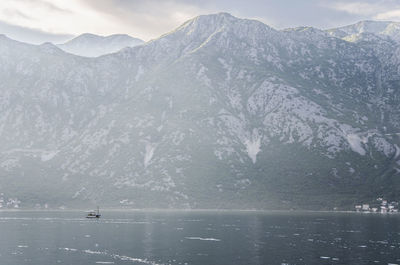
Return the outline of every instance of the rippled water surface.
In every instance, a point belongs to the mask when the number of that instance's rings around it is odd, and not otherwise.
[[[180,212],[104,211],[101,220],[89,220],[84,218],[85,212],[36,212],[21,211],[17,212],[0,212],[0,264],[11,265],[43,265],[66,264],[75,265],[106,264],[280,264],[400,264],[400,215],[347,214],[341,213],[283,213],[271,212],[265,213],[243,212]]]

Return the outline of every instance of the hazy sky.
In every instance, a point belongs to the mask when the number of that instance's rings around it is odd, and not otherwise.
[[[366,0],[362,1],[352,0],[245,0],[241,1],[229,0],[0,0],[0,33],[15,39],[35,43],[41,43],[47,41],[62,42],[76,35],[87,32],[103,35],[119,33],[125,33],[146,40],[156,38],[162,34],[172,30],[187,20],[198,15],[220,12],[227,12],[239,17],[257,19],[276,28],[282,28],[300,26],[312,26],[320,28],[327,28],[340,26],[367,19],[400,21],[400,0]]]

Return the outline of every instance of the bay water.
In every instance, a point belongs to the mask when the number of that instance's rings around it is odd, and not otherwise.
[[[85,211],[0,211],[0,265],[44,265],[137,264],[183,264],[197,265],[242,264],[246,265],[257,264],[352,264],[400,264],[400,215],[337,213],[208,211],[103,211],[100,219],[85,219]]]

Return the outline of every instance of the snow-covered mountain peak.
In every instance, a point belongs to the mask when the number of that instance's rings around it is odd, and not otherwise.
[[[365,21],[361,21],[357,23],[350,25],[342,27],[327,30],[328,33],[334,37],[352,39],[358,39],[364,35],[360,34],[373,34],[385,38],[389,37],[395,41],[400,42],[400,22],[384,21],[373,21],[367,20]],[[363,36],[369,36],[365,35]]]
[[[219,13],[215,14],[207,15],[202,15],[197,17],[192,20],[192,22],[203,26],[208,26],[208,27],[212,26],[217,28],[223,26],[228,28],[231,27],[252,27],[256,28],[259,27],[270,30],[274,30],[272,28],[265,24],[260,21],[251,19],[245,19],[236,17],[228,13]]]
[[[104,38],[109,40],[118,41],[132,41],[134,40],[138,42],[143,43],[143,41],[137,38],[134,38],[126,34],[111,34],[113,35],[105,36]]]
[[[276,31],[261,22],[256,20],[244,19],[238,18],[227,13],[216,13],[218,14],[205,15],[201,15],[192,19],[187,21],[175,30],[160,37],[171,37],[177,35],[180,37],[185,35],[187,36],[191,36],[192,39],[198,37],[200,38],[209,37],[220,32],[229,32],[233,33],[238,37],[247,37],[253,34],[260,34],[256,31]],[[254,35],[255,37],[258,35]]]
[[[84,33],[76,37],[69,41],[68,42],[70,43],[78,41],[83,41],[83,40],[87,41],[101,39],[105,37],[97,35],[96,34],[88,33]]]
[[[232,22],[237,20],[239,18],[237,18],[230,14],[228,13],[223,12],[219,13],[203,15],[200,15],[189,20],[184,23],[179,27],[175,30],[179,30],[185,27],[192,26],[196,24],[200,24],[213,25],[217,27],[219,27],[223,25],[224,24]]]
[[[233,16],[228,13],[216,13],[218,14],[204,15],[199,16],[187,21],[175,30],[163,35],[159,38],[151,41],[147,44],[153,46],[161,46],[170,52],[177,49],[181,51],[184,54],[198,50],[208,44],[214,43],[219,47],[229,48],[226,45],[232,42],[228,40],[241,40],[247,43],[251,42],[255,43],[271,35],[277,34],[279,32],[257,20],[241,19]]]
[[[63,44],[56,45],[66,52],[78,55],[88,57],[97,57],[102,55],[116,52],[126,47],[132,47],[140,45],[144,43],[144,41],[130,36],[125,34],[116,34],[108,36],[101,36],[89,33],[85,33]]]
[[[145,64],[170,64],[177,61],[185,56],[194,54],[205,50],[212,49],[219,52],[228,51],[234,53],[238,53],[243,52],[254,60],[258,50],[262,52],[272,48],[267,41],[279,41],[281,33],[259,21],[248,19],[241,19],[233,16],[227,13],[217,13],[219,14],[202,15],[189,20],[176,29],[144,44],[138,47],[129,48],[120,52],[119,56],[136,60],[140,58],[147,57]],[[266,45],[269,47],[261,47]]]

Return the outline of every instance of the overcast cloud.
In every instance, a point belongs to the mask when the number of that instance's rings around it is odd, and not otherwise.
[[[35,43],[39,43],[47,41],[62,42],[74,36],[87,32],[102,35],[108,35],[118,33],[125,33],[146,40],[150,40],[174,29],[187,20],[198,15],[220,12],[228,12],[238,17],[251,18],[257,19],[276,28],[281,28],[301,26],[311,26],[323,29],[345,25],[368,19],[400,21],[400,0],[367,0],[363,1],[347,0],[252,0],[243,1],[223,0],[67,0],[0,0],[0,33],[5,34],[14,39]]]

